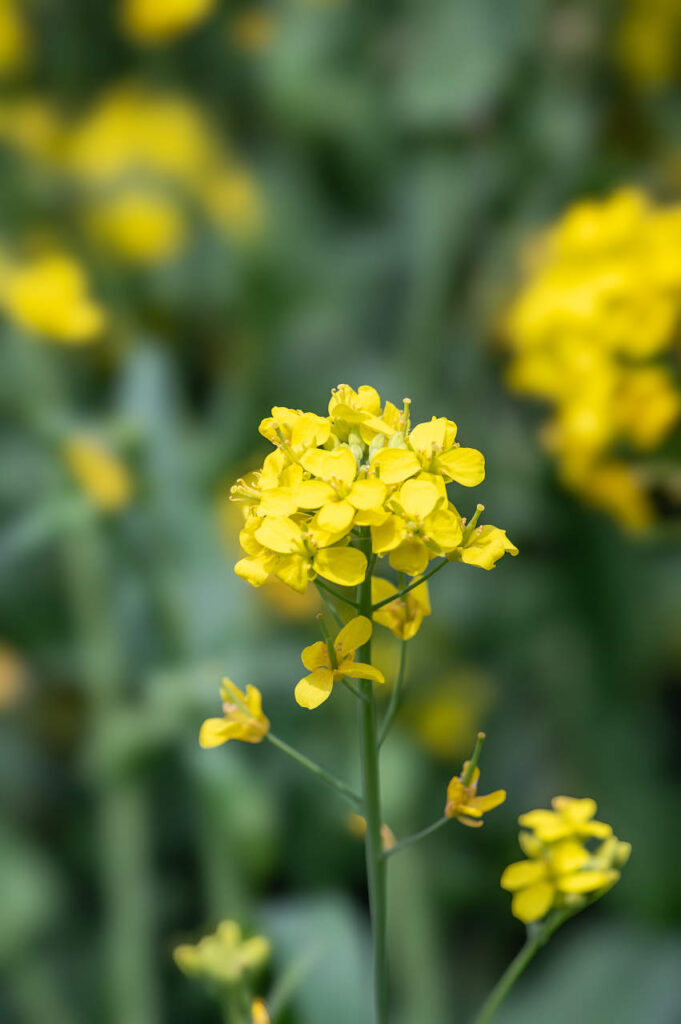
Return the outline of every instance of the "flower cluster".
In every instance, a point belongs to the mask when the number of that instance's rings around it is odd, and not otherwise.
[[[676,342],[676,328],[681,308],[681,206],[658,209],[639,191],[628,188],[602,201],[581,201],[539,242],[528,283],[511,309],[506,327],[512,355],[508,382],[516,390],[548,401],[554,409],[545,430],[545,443],[558,459],[563,482],[631,528],[642,527],[651,520],[652,510],[642,472],[620,450],[635,454],[655,450],[668,436],[679,418],[681,399],[678,384],[664,358]]]
[[[215,0],[121,0],[120,13],[121,26],[126,34],[134,41],[143,44],[155,44],[164,43],[183,34],[208,16],[215,7]]]
[[[628,860],[631,850],[630,844],[620,841],[613,835],[611,826],[593,819],[598,807],[592,799],[576,799],[561,796],[553,798],[551,810],[538,809],[519,816],[519,823],[524,830],[519,834],[519,843],[528,859],[508,865],[501,877],[501,887],[513,893],[512,912],[516,918],[527,924],[543,919],[552,908],[578,910],[590,899],[597,898],[614,885],[620,877],[620,869]]]
[[[471,488],[484,479],[484,459],[479,451],[458,445],[456,424],[442,416],[411,427],[408,399],[401,410],[388,401],[383,407],[377,390],[365,385],[356,391],[344,384],[333,390],[326,417],[278,406],[260,425],[260,433],[275,446],[260,469],[239,480],[232,489],[231,499],[245,504],[246,516],[240,539],[245,555],[236,565],[237,574],[257,587],[274,575],[301,593],[316,575],[341,586],[356,586],[365,579],[368,554],[387,557],[392,568],[411,576],[420,576],[436,556],[489,568],[506,552],[518,553],[503,531],[493,526],[477,527],[481,505],[468,525],[448,498],[447,485],[455,483]],[[359,543],[362,532],[370,537],[370,549]]]
[[[73,258],[63,253],[53,252],[16,262],[4,261],[0,265],[0,305],[8,316],[22,328],[50,340],[66,345],[82,345],[95,341],[105,326],[105,316],[100,306],[91,298],[85,273]]]

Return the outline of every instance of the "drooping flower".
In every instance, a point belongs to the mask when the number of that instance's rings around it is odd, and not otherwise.
[[[411,590],[405,595],[387,603],[373,613],[373,620],[389,629],[400,639],[407,640],[416,635],[425,617],[431,614],[428,586],[425,582]],[[372,602],[376,604],[398,593],[398,588],[388,580],[373,575],[372,580]]]
[[[232,681],[225,677],[221,686],[221,696],[223,703],[223,716],[219,718],[211,718],[204,721],[200,729],[199,742],[202,748],[212,748],[234,739],[255,744],[260,743],[268,733],[270,724],[262,709],[262,696],[257,688],[249,684],[244,694]]]
[[[471,775],[470,780],[466,781],[469,765],[467,760],[463,766],[461,773],[450,780],[447,790],[447,799],[444,813],[447,818],[455,818],[466,826],[477,828],[482,827],[484,814],[502,804],[506,798],[506,790],[498,790],[483,796],[478,796],[477,791],[480,774],[480,769],[476,766]]]
[[[270,954],[270,942],[264,937],[259,935],[244,940],[240,924],[231,920],[225,920],[219,924],[215,932],[202,938],[197,944],[181,944],[174,949],[173,956],[176,964],[181,971],[191,977],[199,977],[224,985],[234,985],[239,983],[244,975],[256,970],[265,964]]]
[[[370,639],[372,632],[372,625],[370,620],[364,616],[356,616],[341,629],[332,645],[319,641],[305,648],[302,653],[301,659],[309,674],[301,679],[295,689],[295,699],[300,706],[313,710],[327,700],[331,693],[334,682],[346,677],[365,679],[378,683],[384,683],[384,676],[376,667],[354,661],[356,651]]]

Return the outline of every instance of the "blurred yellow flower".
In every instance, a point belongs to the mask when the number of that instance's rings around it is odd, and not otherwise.
[[[416,635],[425,617],[431,614],[431,609],[427,583],[422,583],[402,597],[388,603],[373,613],[373,620],[389,629],[400,639],[407,640]],[[389,581],[379,577],[372,576],[372,602],[376,604],[399,592],[396,586]]]
[[[352,836],[358,839],[363,839],[366,834],[366,819],[361,815],[355,812],[349,812],[347,819],[347,827]],[[396,844],[396,837],[388,825],[384,823],[381,827],[380,831],[381,839],[381,844],[383,852],[388,852],[393,849]]]
[[[305,648],[301,655],[301,659],[309,674],[300,680],[295,689],[295,699],[299,705],[308,709],[314,709],[326,701],[331,694],[334,682],[346,677],[366,679],[378,683],[385,682],[383,675],[376,667],[354,661],[356,651],[370,639],[372,632],[372,625],[370,620],[364,616],[356,616],[341,629],[332,645],[319,641]]]
[[[54,107],[48,102],[37,96],[23,95],[17,98],[9,98],[0,102],[0,139],[23,154],[45,162],[55,161],[60,140],[61,121]]]
[[[269,730],[269,721],[262,711],[262,696],[257,688],[249,684],[244,694],[232,681],[225,677],[222,682],[220,694],[223,702],[223,717],[207,719],[202,724],[199,737],[200,746],[207,749],[218,746],[233,739],[255,744],[262,742]]]
[[[261,229],[264,217],[262,196],[254,177],[243,168],[227,166],[220,169],[204,181],[200,190],[202,199],[207,212],[219,228],[238,239],[248,239],[254,237]]]
[[[418,697],[408,704],[404,716],[405,721],[428,751],[438,758],[448,761],[466,752],[470,735],[475,733],[489,708],[494,704],[495,694],[488,678],[476,669],[463,668],[445,678],[436,685],[419,690]]]
[[[681,8],[677,0],[628,0],[624,7],[621,23],[616,34],[615,47],[616,55],[623,69],[635,84],[646,89],[655,89],[675,81],[679,78],[681,46]]]
[[[263,1000],[257,997],[252,1003],[251,1010],[252,1024],[270,1024],[270,1018],[265,1004]]]
[[[600,821],[593,820],[597,809],[595,801],[590,798],[576,799],[558,795],[552,799],[552,810],[535,810],[522,815],[518,819],[521,826],[533,830],[536,836],[543,842],[549,842],[570,837],[586,838],[591,837],[602,839],[608,838],[612,833],[612,827]]]
[[[0,0],[0,77],[14,74],[26,65],[31,49],[31,43],[22,3],[18,0]]]
[[[236,921],[226,920],[219,924],[215,932],[203,938],[196,944],[181,944],[174,949],[173,956],[176,964],[181,971],[191,977],[199,977],[224,985],[238,984],[246,973],[256,970],[265,964],[270,954],[270,942],[260,935],[244,940],[241,927]]]
[[[120,15],[121,25],[126,35],[136,42],[144,44],[164,43],[177,37],[193,28],[210,14],[215,6],[215,0],[121,0]]]
[[[116,511],[123,507],[130,501],[133,488],[131,476],[125,466],[116,455],[97,440],[84,436],[72,436],[63,443],[62,451],[64,460],[70,472],[80,487],[95,504],[106,511]]]
[[[139,264],[148,264],[167,259],[175,255],[183,244],[186,234],[186,225],[184,217],[176,204],[158,192],[136,188],[130,188],[95,202],[89,207],[86,217],[86,223],[97,240],[122,259]]]
[[[0,274],[0,302],[9,316],[19,325],[48,339],[68,345],[85,344],[94,341],[106,325],[104,311],[89,297],[86,277],[81,268],[72,258],[64,254],[49,254],[11,265]]]
[[[466,781],[470,761],[465,761],[461,773],[450,780],[447,790],[447,799],[444,813],[447,818],[455,818],[463,825],[477,828],[483,825],[483,816],[486,812],[495,808],[502,804],[506,798],[506,790],[498,790],[484,796],[477,796],[477,789],[481,770],[476,766],[473,770],[469,781]]]
[[[269,46],[274,36],[276,25],[275,19],[272,13],[263,7],[251,7],[243,10],[236,14],[232,19],[229,26],[229,35],[232,42],[235,47],[247,53],[260,53]]]

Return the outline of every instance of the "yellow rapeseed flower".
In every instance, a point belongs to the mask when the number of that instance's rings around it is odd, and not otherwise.
[[[552,810],[535,810],[519,816],[519,825],[532,830],[542,842],[551,842],[561,839],[575,837],[582,839],[590,837],[605,839],[612,835],[612,829],[610,825],[593,819],[597,809],[596,802],[590,798],[578,799],[562,796],[552,798]]]
[[[295,689],[295,699],[299,705],[308,709],[314,709],[326,701],[331,694],[334,682],[346,677],[366,679],[378,683],[384,683],[384,676],[377,668],[354,660],[357,649],[367,643],[372,633],[372,625],[370,620],[364,616],[356,616],[341,629],[332,645],[319,641],[305,648],[301,655],[301,659],[309,674],[300,680]]]
[[[5,76],[13,74],[22,69],[27,63],[31,50],[31,42],[22,6],[19,0],[0,0],[0,76]]]
[[[483,815],[488,811],[501,805],[506,800],[506,790],[498,790],[483,796],[477,796],[477,790],[480,774],[479,767],[475,767],[471,775],[470,780],[466,781],[469,765],[467,760],[463,766],[461,773],[450,780],[447,790],[447,799],[444,813],[447,818],[455,818],[463,825],[477,828],[483,825]]]
[[[251,1007],[251,1012],[252,1024],[270,1024],[270,1019],[264,1000],[257,998],[253,1000]]]
[[[144,44],[153,44],[164,43],[181,35],[193,28],[210,14],[215,6],[215,0],[121,0],[120,15],[121,25],[126,35],[136,42]]]
[[[68,345],[81,345],[94,341],[104,328],[105,316],[101,307],[89,296],[87,280],[80,266],[71,258],[63,254],[49,254],[11,265],[4,270],[0,284],[0,302],[9,316],[22,327],[47,339]]]
[[[389,629],[400,639],[407,640],[416,635],[425,617],[431,614],[428,586],[425,582],[411,590],[405,595],[385,605],[373,613],[373,620]],[[397,587],[388,580],[372,576],[372,602],[376,604],[399,592]]]
[[[223,703],[223,717],[206,719],[202,724],[198,741],[203,748],[212,748],[234,739],[254,744],[262,742],[269,730],[269,721],[262,711],[262,696],[257,688],[249,684],[244,694],[232,681],[225,677],[221,686],[221,696]]]
[[[74,436],[64,441],[62,449],[64,460],[70,472],[80,487],[95,504],[106,511],[116,511],[125,506],[130,500],[133,488],[131,477],[126,467],[115,454],[98,441],[86,436]]]
[[[150,264],[171,258],[179,251],[186,237],[186,221],[177,204],[157,191],[137,188],[129,188],[94,202],[89,207],[86,214],[86,223],[92,234],[100,243],[122,259],[137,264]]]
[[[173,957],[178,968],[188,976],[202,978],[223,985],[237,985],[245,975],[263,966],[270,954],[270,942],[260,935],[244,940],[240,925],[231,919],[220,923],[215,932],[203,938],[196,944],[182,944],[176,947],[173,953]]]

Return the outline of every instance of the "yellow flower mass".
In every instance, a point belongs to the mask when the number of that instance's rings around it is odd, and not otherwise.
[[[75,436],[66,440],[63,446],[63,456],[68,469],[85,494],[98,506],[107,511],[115,511],[125,506],[130,500],[133,487],[129,471],[116,455],[97,441],[85,436]]]
[[[0,303],[9,317],[20,326],[45,338],[66,345],[81,345],[94,341],[104,328],[105,318],[103,310],[89,295],[86,277],[78,263],[67,255],[56,253],[36,257],[23,262],[10,264],[0,270]]]
[[[131,263],[144,265],[170,258],[178,252],[184,242],[186,231],[186,224],[178,205],[158,191],[129,188],[93,203],[88,209],[85,220],[90,231],[97,240],[117,256]]]
[[[367,679],[377,683],[384,683],[384,676],[376,667],[353,660],[357,649],[367,643],[372,633],[372,625],[369,619],[364,616],[356,616],[341,629],[333,644],[319,641],[305,648],[301,655],[301,659],[309,674],[301,679],[295,689],[295,699],[299,705],[308,709],[314,709],[327,700],[331,693],[334,682],[345,677]]]
[[[610,825],[594,820],[596,805],[593,800],[557,797],[552,800],[553,810],[538,809],[519,816],[519,824],[526,830],[520,833],[519,842],[528,859],[510,864],[502,875],[501,886],[513,894],[512,912],[515,917],[527,924],[543,919],[552,908],[577,910],[586,904],[585,897],[594,898],[604,893],[619,880],[620,871],[630,856],[631,845],[614,838]]]
[[[681,395],[668,358],[676,341],[676,328],[681,310],[681,205],[659,208],[637,189],[623,189],[605,200],[578,202],[539,242],[526,285],[508,313],[507,333],[511,354],[508,380],[513,389],[548,402],[552,411],[544,430],[545,445],[557,458],[564,483],[629,528],[639,528],[649,523],[653,513],[639,462],[645,453],[660,447],[677,423],[681,409]]]
[[[301,593],[318,576],[337,585],[355,587],[365,579],[367,564],[366,545],[359,543],[362,532],[367,535],[373,556],[386,556],[392,568],[413,577],[422,575],[433,558],[443,557],[489,568],[505,553],[517,554],[517,550],[496,527],[477,527],[477,518],[468,526],[448,497],[447,485],[476,486],[484,477],[484,458],[478,451],[458,445],[456,424],[441,416],[411,427],[408,399],[401,410],[388,401],[383,405],[375,388],[341,385],[332,392],[327,417],[279,406],[260,425],[260,432],[277,450],[267,455],[261,468],[235,483],[230,497],[245,506],[245,522],[239,538],[245,555],[235,566],[236,574],[258,587],[273,575]],[[423,590],[407,614],[416,622],[415,604],[423,600]],[[395,624],[395,610],[384,617]]]
[[[164,43],[188,31],[209,15],[215,6],[215,0],[122,0],[120,10],[120,19],[123,30],[133,41],[144,44],[153,44]]]
[[[202,748],[213,748],[233,739],[255,744],[260,743],[269,732],[269,721],[262,711],[262,697],[260,691],[252,685],[247,686],[245,693],[237,688],[231,680],[224,678],[221,687],[221,696],[223,703],[223,717],[206,719],[203,723],[200,731],[199,742]]]
[[[270,943],[265,937],[257,936],[244,940],[241,928],[237,922],[228,919],[220,923],[215,932],[203,938],[196,944],[181,944],[174,949],[173,956],[176,964],[181,971],[191,977],[198,977],[224,985],[238,984],[246,973],[256,970],[265,964],[270,954]]]

